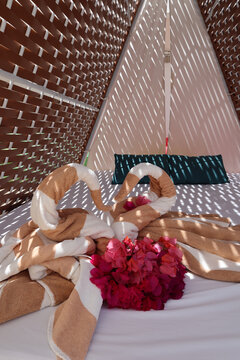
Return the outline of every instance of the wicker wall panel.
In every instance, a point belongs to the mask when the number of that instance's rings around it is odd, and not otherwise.
[[[9,87],[9,83],[0,81],[0,99],[2,106],[0,110],[1,123],[0,142],[0,175],[1,181],[0,196],[1,200],[0,211],[12,208],[26,200],[41,180],[51,171],[55,168],[70,162],[78,162],[82,155],[97,115],[96,112],[45,96],[36,93],[16,86]]]
[[[212,0],[197,0],[204,20],[221,68],[231,97],[239,119],[240,121],[240,79],[239,74],[240,52],[239,44],[240,32],[240,4],[239,0],[222,0],[218,1]]]
[[[70,97],[97,107],[101,105],[102,97],[106,91],[110,79],[129,29],[128,12],[128,1],[77,1],[67,0],[63,1],[47,0],[32,0],[12,1],[6,0],[1,9],[1,27],[2,33],[0,39],[0,66],[4,70]],[[132,15],[136,10],[137,1],[129,1]]]
[[[38,184],[49,172],[66,163],[80,161],[95,122],[107,89],[138,6],[140,0],[114,0],[110,1],[96,0],[2,0],[1,4],[0,23],[0,83],[0,212],[10,210],[28,199]],[[92,109],[88,109],[88,104]]]

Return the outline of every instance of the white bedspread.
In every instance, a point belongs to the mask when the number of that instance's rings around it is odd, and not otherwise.
[[[140,312],[129,310],[112,309],[102,308],[93,341],[88,352],[87,360],[159,360],[234,360],[239,358],[240,348],[240,284],[221,282],[200,278],[189,273],[186,279],[186,286],[183,298],[179,300],[169,300],[164,311],[156,311]],[[55,359],[48,345],[46,334],[49,316],[54,311],[51,307],[9,322],[0,326],[0,360],[28,360]],[[185,211],[191,213],[217,213],[221,215],[230,217],[234,225],[240,222],[240,174],[233,174],[229,176],[231,183],[223,185],[201,185],[177,186],[178,200],[173,210]],[[83,207],[91,210],[96,214],[100,214],[91,203],[87,188],[82,184],[79,184],[69,191],[62,201],[61,207]],[[26,204],[11,212],[11,216],[0,216],[0,235],[25,223],[29,215],[29,204]],[[110,186],[111,172],[98,173],[102,182],[103,198],[105,202],[117,192],[118,186]],[[148,185],[138,185],[135,192],[141,191]],[[78,192],[84,193],[83,202],[79,202]]]
[[[189,274],[186,281],[185,293],[182,299],[177,301],[173,300],[168,302],[164,311],[137,312],[132,310],[102,309],[94,337],[88,353],[87,360],[120,360],[124,359],[135,360],[157,359],[170,360],[178,359],[183,360],[233,360],[238,359],[240,348],[240,285],[209,280],[205,280]],[[25,316],[0,326],[0,360],[32,360],[55,359],[48,346],[46,332],[49,316],[53,311],[52,307],[39,312]]]

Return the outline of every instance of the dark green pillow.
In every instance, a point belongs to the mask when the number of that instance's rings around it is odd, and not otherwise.
[[[122,184],[127,174],[131,168],[138,164],[142,162],[147,162],[151,163],[160,167],[164,170],[169,174],[170,172],[168,164],[168,155],[161,154],[147,155],[142,155],[122,154],[114,154],[115,160],[115,172],[114,172],[112,180],[112,184]],[[148,184],[149,182],[149,178],[150,177],[146,176],[139,181],[139,184]]]
[[[169,158],[169,162],[170,174],[174,184],[220,184],[229,182],[229,180],[225,170],[221,155],[205,156],[197,156],[171,155]]]

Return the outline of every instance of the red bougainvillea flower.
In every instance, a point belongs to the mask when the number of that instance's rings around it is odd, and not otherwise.
[[[135,203],[132,201],[126,201],[123,207],[128,211],[132,210],[137,207],[150,203],[150,201],[147,197],[143,196],[139,196],[135,199]]]
[[[113,239],[108,243],[107,250],[104,254],[103,258],[106,262],[111,263],[113,267],[120,268],[122,268],[126,266],[126,262],[125,261],[127,254],[125,245],[117,239]]]
[[[111,239],[103,256],[93,254],[91,262],[96,267],[91,270],[91,282],[101,289],[102,296],[110,308],[115,307],[127,309],[146,310],[154,309],[159,310],[164,309],[164,305],[168,299],[179,299],[182,297],[184,288],[184,277],[186,270],[181,262],[182,256],[182,252],[176,245],[176,239],[171,239],[167,237],[161,237],[157,243],[146,237],[142,240],[137,240],[131,241],[127,236],[122,243],[117,239]]]
[[[135,207],[136,209],[136,206],[133,201],[126,201],[123,207],[128,211],[133,210]]]

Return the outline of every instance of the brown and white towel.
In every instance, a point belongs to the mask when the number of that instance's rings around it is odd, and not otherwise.
[[[91,266],[89,256],[96,251],[95,239],[99,242],[112,238],[114,234],[111,228],[104,222],[95,216],[82,209],[66,209],[57,211],[56,207],[58,202],[64,194],[76,181],[84,180],[88,185],[97,208],[105,210],[110,209],[102,203],[99,182],[94,172],[79,164],[69,164],[54,171],[40,184],[34,194],[31,206],[31,214],[32,220],[18,229],[7,234],[1,239],[0,246],[0,323],[31,312],[39,310],[47,306],[52,306],[62,303],[50,320],[48,332],[49,343],[58,358],[65,359],[84,359],[93,334],[102,303],[100,291],[89,281]]]
[[[143,205],[126,213],[122,213],[115,217],[118,211],[116,206],[111,214],[115,218],[112,227],[118,240],[123,240],[125,236],[127,236],[132,239],[137,238],[139,230],[143,229],[148,223],[168,212],[175,203],[176,199],[176,191],[173,182],[165,171],[158,167],[149,163],[140,163],[131,169],[127,175],[118,194],[114,197],[117,203],[122,201],[130,192],[134,188],[141,178],[147,175],[150,177],[150,191],[145,196],[151,201],[149,204]]]
[[[116,203],[110,213],[114,221],[111,227],[93,215],[82,209],[66,209],[58,211],[56,205],[65,192],[77,181],[84,180],[88,185],[96,205],[103,210],[110,209],[102,203],[99,183],[94,173],[81,165],[71,164],[57,170],[51,174],[40,184],[33,197],[31,209],[32,220],[15,231],[8,233],[0,242],[0,323],[45,307],[60,304],[49,321],[48,336],[50,346],[58,359],[71,360],[85,359],[102,304],[101,291],[90,282],[90,272],[92,267],[89,256],[96,251],[103,253],[110,238],[114,236],[122,239],[126,236],[141,238],[147,236],[156,241],[162,236],[176,237],[183,252],[183,262],[190,271],[206,278],[227,281],[240,281],[240,226],[231,227],[229,221],[216,215],[190,215],[169,211],[176,198],[175,188],[169,177],[162,169],[150,164],[140,164],[131,170],[116,198]],[[151,200],[150,204],[139,206],[128,212],[124,209],[125,198],[141,177],[150,174],[150,191],[145,195]]]

